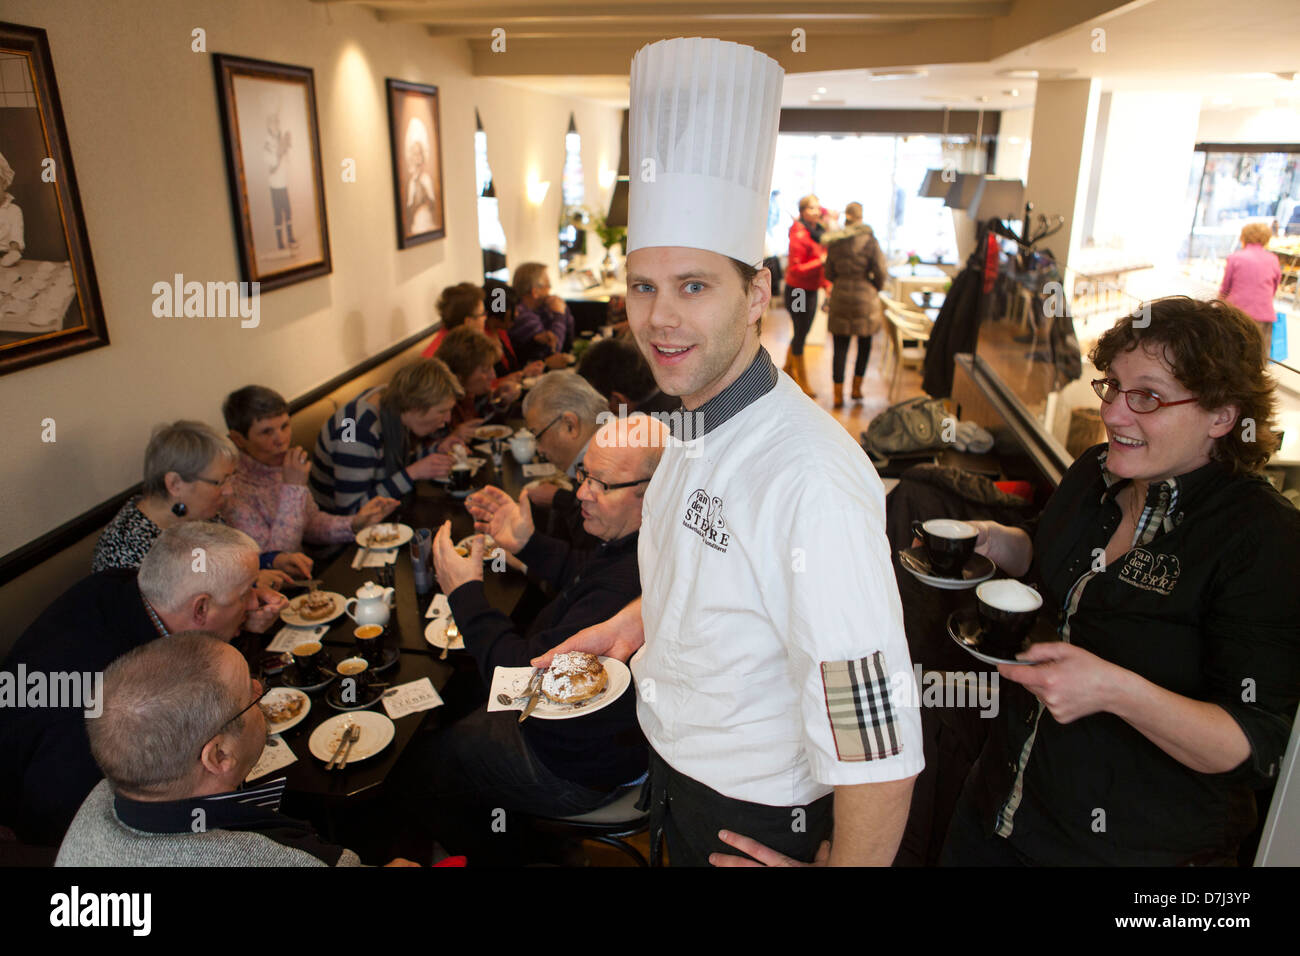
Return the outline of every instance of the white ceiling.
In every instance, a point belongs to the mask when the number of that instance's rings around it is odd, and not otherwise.
[[[1221,0],[1152,0],[1020,49],[990,62],[952,65],[914,64],[920,75],[886,79],[864,69],[786,74],[783,101],[785,107],[1017,109],[1033,106],[1035,79],[1005,76],[1003,71],[1033,69],[1045,76],[1099,77],[1105,90],[1183,91],[1201,93],[1207,108],[1232,109],[1281,106],[1300,107],[1300,82],[1283,80],[1274,73],[1300,73],[1300,2],[1296,0],[1256,0],[1228,6]],[[627,106],[627,76],[551,76],[500,77],[501,82],[516,83],[560,94],[583,97],[618,106]],[[1093,29],[1105,29],[1105,35],[1094,40]],[[1102,39],[1106,49],[1094,51]]]

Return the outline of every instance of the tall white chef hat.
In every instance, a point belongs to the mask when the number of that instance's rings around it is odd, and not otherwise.
[[[630,162],[627,253],[643,247],[674,246],[709,250],[755,266],[761,261],[777,139],[783,71],[777,62],[750,47],[715,39],[675,38],[644,46],[633,58],[630,85]]]

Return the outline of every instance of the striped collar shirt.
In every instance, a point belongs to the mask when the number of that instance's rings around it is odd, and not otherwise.
[[[778,371],[766,349],[760,346],[755,358],[740,376],[718,394],[695,410],[682,409],[671,414],[669,423],[674,438],[685,441],[704,436],[715,430],[775,387],[778,379]]]

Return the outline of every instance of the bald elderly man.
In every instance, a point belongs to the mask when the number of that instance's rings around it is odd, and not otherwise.
[[[495,667],[520,667],[573,634],[614,614],[640,593],[637,547],[642,498],[667,440],[667,428],[645,415],[608,422],[594,434],[578,472],[577,496],[586,531],[600,541],[598,547],[584,552],[535,531],[527,494],[516,502],[499,489],[486,488],[469,500],[477,525],[553,587],[557,595],[522,633],[506,614],[491,607],[483,593],[482,538],[476,539],[470,558],[459,557],[452,544],[449,523],[441,528],[432,547],[436,574],[469,650],[489,686]],[[638,780],[646,769],[646,746],[637,724],[634,693],[624,693],[615,703],[578,721],[519,720],[515,711],[490,713],[482,708],[436,736],[417,756],[409,752],[403,776],[424,817],[438,820],[437,837],[449,851],[483,860],[485,850],[506,841],[491,839],[491,807],[549,816],[581,814],[611,801],[622,786]],[[471,822],[452,826],[454,818]]]
[[[55,866],[358,866],[357,854],[321,840],[310,825],[278,812],[286,777],[262,777],[243,790],[239,789],[267,745],[267,724],[258,704],[264,693],[241,653],[214,635],[194,632],[149,642],[118,659],[104,671],[104,713],[86,721],[91,749],[105,776],[84,801],[62,843]],[[395,860],[392,865],[409,865],[409,861]]]

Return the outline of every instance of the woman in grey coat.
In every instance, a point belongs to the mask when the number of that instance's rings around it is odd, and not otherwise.
[[[833,407],[843,407],[843,384],[850,339],[857,336],[857,348],[851,397],[854,401],[863,399],[861,387],[870,356],[872,336],[880,328],[882,307],[877,292],[883,285],[888,273],[887,263],[870,227],[863,223],[861,204],[849,203],[845,210],[845,229],[824,236],[827,253],[824,274],[833,284],[829,300],[828,331],[833,335]]]

